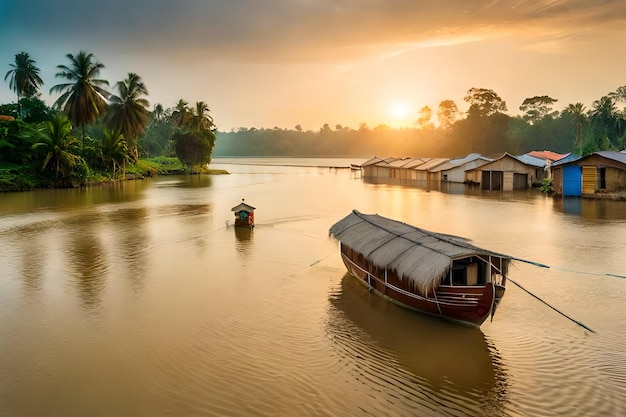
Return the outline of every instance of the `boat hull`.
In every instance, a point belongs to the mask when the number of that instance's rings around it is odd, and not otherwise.
[[[424,296],[399,285],[391,283],[383,277],[376,276],[366,270],[366,265],[359,265],[357,261],[352,259],[342,252],[342,259],[349,273],[375,293],[399,305],[413,310],[471,326],[478,327],[491,315],[492,317],[504,293],[504,286],[491,283],[473,286],[461,286],[441,285]]]

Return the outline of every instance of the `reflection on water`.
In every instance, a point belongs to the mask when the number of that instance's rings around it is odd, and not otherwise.
[[[573,215],[592,220],[613,219],[626,219],[626,202],[617,202],[608,200],[580,198],[576,197],[567,197],[563,198],[555,198],[553,201],[555,210],[569,215]]]
[[[64,240],[67,244],[65,250],[68,254],[68,264],[72,270],[68,271],[75,281],[84,309],[95,311],[99,306],[102,300],[102,293],[106,287],[108,271],[107,255],[104,251],[99,238],[97,229],[93,227],[93,223],[83,223],[82,220],[76,223],[72,232],[67,234]]]
[[[492,357],[491,349],[497,354],[494,347],[488,345],[482,332],[477,329],[453,324],[401,308],[371,293],[346,272],[337,292],[330,294],[328,330],[341,355],[357,355],[363,360],[361,372],[374,375],[386,381],[393,381],[405,372],[409,372],[413,377],[406,377],[419,393],[425,409],[433,397],[441,397],[440,401],[447,403],[444,408],[463,410],[471,415],[501,415],[501,406],[507,397],[507,386],[506,377],[500,363]]]
[[[252,241],[254,230],[253,228],[243,227],[233,227],[236,238],[236,250],[241,253],[245,253],[252,243]]]

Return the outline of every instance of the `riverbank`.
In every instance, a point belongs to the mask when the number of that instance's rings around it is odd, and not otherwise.
[[[190,175],[183,165],[177,158],[165,157],[140,159],[137,163],[128,165],[123,175],[115,177],[108,176],[104,173],[89,173],[83,181],[61,181],[53,178],[43,177],[32,171],[31,167],[23,167],[14,165],[0,166],[0,192],[13,192],[30,191],[39,189],[72,188],[88,187],[130,180],[139,180],[160,175]],[[228,171],[220,169],[212,169],[204,166],[200,171],[196,171],[192,175],[229,175]]]

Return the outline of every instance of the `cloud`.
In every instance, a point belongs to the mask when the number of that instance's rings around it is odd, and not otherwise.
[[[252,61],[311,61],[323,59],[350,59],[370,54],[403,49],[407,45],[421,45],[464,42],[498,34],[562,30],[570,32],[622,20],[626,15],[626,2],[611,0],[601,2],[553,0],[500,1],[486,0],[469,1],[457,0],[438,2],[427,0],[231,0],[227,1],[211,0],[110,0],[106,2],[83,0],[8,0],[5,16],[0,23],[6,26],[5,33],[18,33],[20,37],[61,43],[66,45],[81,44],[88,50],[92,45],[128,49],[138,48],[151,52],[203,51],[219,60]]]

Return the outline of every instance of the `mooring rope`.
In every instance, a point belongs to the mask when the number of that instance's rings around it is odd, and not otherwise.
[[[558,313],[576,324],[593,333],[596,332],[590,328],[582,323],[572,318],[566,314],[557,309],[548,303],[519,284],[508,277],[507,280],[511,282],[527,293],[541,302]]]
[[[536,262],[520,258],[515,257],[511,257],[512,260],[518,261],[530,264],[538,267],[558,270],[566,272],[581,274],[585,274],[599,276],[608,276],[617,278],[626,279],[626,276],[622,275],[615,274],[609,273],[601,273],[581,271],[558,267],[551,266]]]

